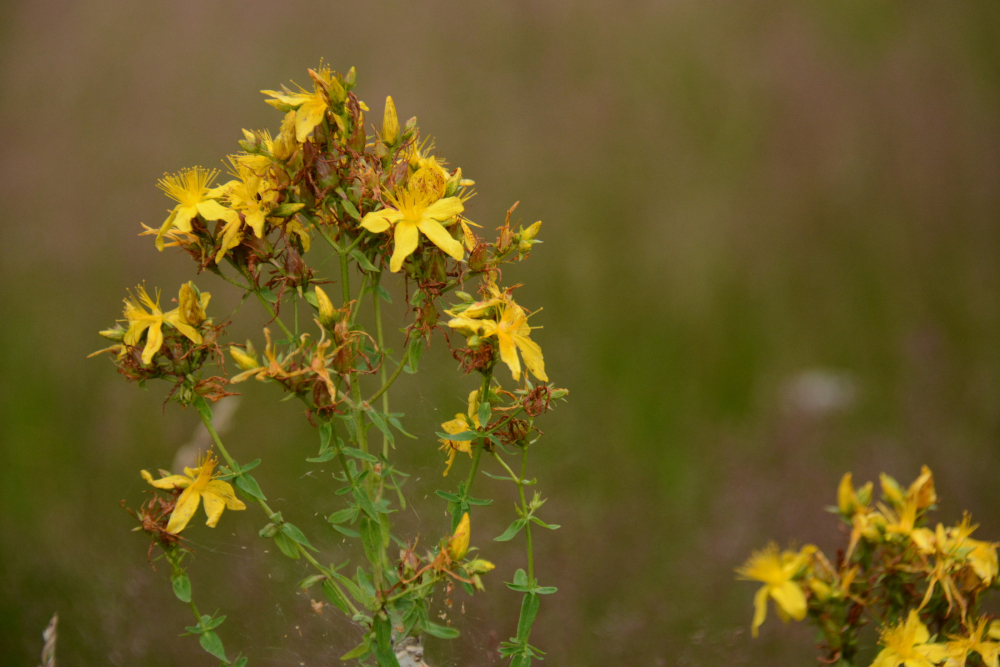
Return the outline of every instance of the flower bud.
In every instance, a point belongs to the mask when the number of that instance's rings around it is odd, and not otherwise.
[[[315,288],[316,299],[320,322],[325,326],[331,327],[335,324],[337,317],[337,311],[328,297],[321,287],[317,286]]]
[[[853,514],[857,506],[858,500],[852,482],[852,473],[849,472],[844,474],[838,487],[837,500],[838,498],[838,507],[841,513],[849,516]]]
[[[475,300],[473,296],[463,291],[456,291],[455,294],[457,297],[467,304],[472,304]]]
[[[297,147],[295,116],[295,111],[289,111],[285,116],[281,124],[278,136],[274,140],[272,146],[272,154],[279,160],[284,161],[289,159],[295,151]]]
[[[350,69],[344,77],[344,84],[347,90],[351,90],[355,86],[356,82],[357,74],[355,66],[350,68]]]
[[[913,483],[908,490],[907,495],[907,499],[915,503],[918,510],[926,509],[937,502],[937,498],[932,473],[928,467],[924,465],[921,470],[921,475]]]
[[[248,344],[248,351],[246,352],[235,346],[230,346],[230,354],[240,369],[245,371],[254,369],[259,367],[260,365],[255,357],[250,350]]]
[[[902,505],[904,501],[904,495],[897,481],[883,472],[880,476],[880,481],[884,496],[894,505]]]
[[[413,136],[416,131],[417,127],[417,120],[415,116],[409,119],[404,126],[403,130],[402,141],[407,141]]]
[[[259,536],[266,538],[273,538],[277,534],[280,529],[279,526],[273,523],[268,523],[264,528],[259,531]]]
[[[207,303],[209,295],[207,293],[203,295],[199,294],[191,282],[181,285],[179,296],[179,310],[181,318],[184,322],[193,326],[197,326],[206,320],[206,313],[202,303],[203,299]]]
[[[470,538],[470,521],[468,512],[464,513],[454,534],[450,539],[448,543],[448,548],[449,554],[453,560],[460,560],[465,556],[468,550]]]
[[[479,574],[488,572],[495,569],[495,565],[488,561],[481,559],[475,559],[465,564],[464,567],[470,574]]]
[[[100,331],[99,334],[109,340],[116,342],[120,342],[123,340],[126,330],[119,325],[117,325],[113,328]]]
[[[382,129],[382,140],[388,146],[394,146],[399,138],[399,124],[395,106],[391,96],[386,98]]]

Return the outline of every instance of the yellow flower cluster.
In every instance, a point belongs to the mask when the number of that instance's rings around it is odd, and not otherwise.
[[[828,658],[852,664],[865,611],[877,611],[876,618],[884,619],[880,632],[882,649],[872,667],[920,667],[965,665],[967,656],[976,653],[984,664],[997,667],[1000,627],[977,613],[980,597],[996,582],[998,574],[997,544],[972,538],[976,527],[967,514],[955,526],[928,526],[927,513],[936,507],[938,500],[932,472],[924,465],[918,478],[905,489],[885,473],[880,478],[882,501],[872,503],[873,483],[856,488],[850,473],[844,475],[838,487],[836,511],[849,529],[848,545],[834,566],[815,546],[780,553],[774,544],[755,554],[737,571],[741,578],[763,582],[755,598],[753,636],[765,619],[767,599],[773,599],[783,620],[809,618],[823,632]],[[933,638],[925,625],[931,620],[942,632]]]

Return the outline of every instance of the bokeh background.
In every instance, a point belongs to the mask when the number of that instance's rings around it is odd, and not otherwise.
[[[536,321],[552,379],[571,390],[571,401],[546,418],[532,468],[548,500],[545,517],[563,528],[538,537],[540,579],[561,591],[545,601],[533,638],[554,665],[810,665],[812,631],[770,620],[757,641],[749,638],[753,584],[734,581],[733,568],[767,541],[812,541],[833,552],[842,538],[826,507],[844,470],[865,481],[884,469],[908,484],[925,462],[936,471],[945,520],[972,509],[985,537],[1000,537],[1000,225],[1000,5],[992,0],[946,3],[788,0],[613,2],[172,2],[9,0],[0,6],[0,301],[0,664],[34,664],[48,618],[58,610],[60,665],[210,665],[213,661],[181,633],[189,611],[172,597],[163,568],[154,573],[119,501],[143,498],[139,468],[169,467],[184,443],[198,442],[195,416],[163,405],[164,389],[128,386],[105,359],[84,359],[103,342],[95,333],[118,317],[125,289],[143,281],[171,292],[192,273],[186,256],[156,252],[138,223],[160,224],[169,203],[153,185],[162,172],[196,164],[218,166],[245,128],[276,128],[280,118],[257,91],[304,76],[322,57],[337,69],[359,68],[358,94],[376,110],[391,92],[403,118],[416,115],[443,155],[479,183],[469,216],[492,228],[515,200],[523,223],[544,219],[541,247],[511,272],[528,307],[545,306]],[[259,666],[333,664],[357,637],[334,613],[314,614],[295,585],[305,566],[261,551],[259,512],[228,514],[218,531],[190,529],[197,555],[191,572],[200,606],[229,615],[221,637]],[[258,478],[271,497],[339,563],[344,552],[321,516],[336,506],[329,477],[304,461],[317,445],[298,408],[262,385],[247,386],[225,438],[242,458],[264,457]],[[499,665],[496,644],[512,634],[519,599],[499,583],[521,562],[522,544],[490,542],[512,517],[510,491],[483,481],[480,492],[499,499],[477,519],[473,541],[501,566],[482,595],[449,612],[463,638],[427,643],[431,665]],[[394,400],[421,437],[398,450],[412,473],[410,525],[427,536],[445,519],[434,489],[442,469],[431,433],[472,388],[439,343],[426,355],[419,381],[408,377]],[[230,287],[208,274],[197,279],[220,315],[237,305]],[[235,335],[260,337],[261,313],[251,302]]]

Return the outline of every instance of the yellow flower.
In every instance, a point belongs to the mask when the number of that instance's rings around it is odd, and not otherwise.
[[[944,667],[965,667],[968,654],[974,652],[979,654],[984,664],[988,667],[1000,667],[1000,644],[983,638],[987,631],[987,619],[981,618],[974,627],[969,625],[970,632],[968,637],[953,636],[947,645],[948,659]]]
[[[910,610],[907,620],[883,631],[880,642],[884,648],[877,656],[871,667],[898,667],[903,664],[907,667],[932,667],[949,657],[945,645],[927,643],[930,636],[927,627],[920,621],[918,613],[914,610]]]
[[[759,581],[765,583],[756,594],[754,599],[755,611],[752,626],[752,636],[757,637],[759,628],[766,618],[768,598],[774,598],[778,611],[783,620],[790,618],[801,620],[805,617],[807,610],[806,598],[800,586],[792,580],[805,563],[809,554],[815,547],[806,547],[799,553],[787,551],[779,554],[777,545],[771,543],[763,551],[755,551],[747,562],[737,570],[740,578]]]
[[[468,417],[463,414],[456,414],[455,419],[449,421],[442,424],[442,429],[447,433],[453,435],[474,429],[480,426],[477,414],[479,402],[478,397],[478,390],[474,390],[469,394],[468,407]],[[471,458],[471,441],[455,441],[441,438],[439,441],[443,444],[439,449],[447,453],[447,464],[443,475],[447,476],[458,452],[468,453]]]
[[[463,558],[468,551],[470,536],[470,521],[468,512],[464,513],[454,534],[449,540],[448,547],[449,554],[453,560],[459,560]]]
[[[461,261],[464,255],[463,245],[451,236],[443,225],[450,224],[453,219],[465,209],[460,197],[444,197],[444,178],[437,171],[427,168],[421,168],[411,176],[410,181],[393,196],[389,197],[392,207],[368,213],[360,223],[363,228],[373,233],[382,233],[394,226],[394,250],[390,260],[390,272],[399,272],[405,259],[415,251],[419,243],[421,233],[439,248],[457,261]]]
[[[180,171],[177,175],[168,174],[159,180],[158,187],[178,203],[160,228],[155,241],[157,248],[162,251],[164,246],[163,237],[172,227],[189,234],[192,230],[190,221],[200,214],[206,220],[220,220],[231,221],[238,218],[235,212],[225,208],[216,201],[222,194],[222,188],[210,188],[211,183],[217,174],[217,170],[207,170],[200,167]]]
[[[233,174],[236,178],[225,185],[225,196],[231,210],[244,214],[242,222],[238,214],[223,227],[220,247],[214,259],[218,264],[229,250],[239,245],[242,238],[242,229],[244,224],[252,229],[257,238],[263,238],[267,216],[276,205],[277,195],[274,184],[258,175],[253,169],[242,164],[237,157],[230,156],[233,167]]]
[[[163,343],[162,324],[170,324],[197,345],[202,343],[202,337],[195,327],[204,320],[204,309],[210,299],[210,294],[206,292],[201,293],[199,298],[194,296],[194,290],[187,284],[182,286],[180,296],[181,306],[164,314],[159,307],[159,292],[155,301],[149,295],[143,286],[136,287],[138,298],[132,297],[125,299],[124,316],[130,325],[123,338],[123,344],[130,346],[137,346],[144,332],[146,334],[146,343],[141,357],[143,364],[148,365]],[[201,318],[197,323],[188,318],[197,318],[200,312]],[[192,300],[197,300],[197,308],[193,305]]]
[[[500,295],[495,286],[491,286],[493,298],[473,304],[461,312],[448,312],[453,318],[448,322],[448,326],[468,335],[476,334],[484,338],[495,336],[498,342],[501,360],[508,365],[515,381],[520,380],[521,366],[518,356],[519,351],[526,367],[536,378],[544,382],[548,381],[544,366],[544,361],[540,346],[529,338],[531,329],[527,322],[527,316],[522,308],[513,301],[509,294]],[[496,320],[484,317],[491,309],[495,311]]]
[[[184,468],[185,475],[169,475],[155,480],[147,470],[141,471],[141,475],[148,483],[157,488],[164,489],[184,488],[177,500],[176,505],[165,530],[172,533],[179,533],[187,526],[203,498],[208,519],[206,523],[209,527],[215,527],[225,509],[244,510],[246,505],[235,497],[233,487],[227,482],[215,479],[213,473],[217,460],[209,454],[200,463],[198,468]]]
[[[283,92],[264,90],[260,92],[275,98],[266,102],[278,109],[291,107],[294,111],[296,139],[300,144],[305,142],[311,132],[322,122],[328,108],[328,101],[323,87],[343,90],[339,82],[333,77],[330,69],[321,66],[318,71],[309,70],[314,82],[313,92],[308,92],[299,85],[299,93]]]

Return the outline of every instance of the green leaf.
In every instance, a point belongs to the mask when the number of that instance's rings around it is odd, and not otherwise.
[[[303,590],[308,590],[312,586],[321,581],[325,581],[326,579],[325,575],[319,574],[315,575],[312,575],[306,578],[299,582],[299,587]]]
[[[292,524],[287,522],[282,524],[281,531],[294,541],[314,551],[319,551],[314,547],[313,547],[302,531]]]
[[[248,661],[248,657],[242,657],[232,663],[232,667],[246,667]]]
[[[554,524],[549,524],[545,522],[539,518],[535,516],[531,516],[531,521],[537,524],[550,530],[555,530],[560,528],[560,525]]]
[[[375,285],[374,290],[379,297],[386,302],[390,304],[392,303],[391,297],[386,289],[380,285]]]
[[[488,506],[493,503],[493,499],[482,499],[470,497],[466,497],[464,500],[469,504],[479,506]]]
[[[481,426],[484,427],[488,424],[492,413],[491,405],[488,401],[484,401],[479,404],[477,414],[478,420]]]
[[[337,590],[329,580],[324,578],[322,585],[322,589],[325,595],[330,602],[344,613],[349,614],[348,608],[341,595],[337,591]]]
[[[320,453],[326,450],[330,445],[332,434],[332,424],[328,422],[324,422],[319,426],[320,444],[321,444]]]
[[[358,512],[358,507],[351,507],[349,508],[343,509],[333,513],[328,517],[328,521],[333,524],[341,524],[349,521],[352,522],[356,519]]]
[[[268,302],[273,304],[278,302],[278,298],[270,288],[266,287],[259,287],[258,292],[263,299]]]
[[[371,635],[366,635],[363,642],[347,653],[341,656],[340,660],[345,661],[357,658],[360,658],[368,654],[371,648]]]
[[[328,449],[315,457],[307,458],[306,461],[316,463],[323,463],[334,459],[337,455],[336,451],[332,449]]]
[[[456,502],[460,501],[461,497],[459,495],[441,490],[438,490],[434,492],[442,498],[451,501]]]
[[[437,436],[442,439],[454,441],[458,442],[475,440],[481,436],[477,431],[465,431],[457,434],[450,434],[441,432],[437,432]]]
[[[367,492],[361,489],[355,488],[353,491],[353,495],[359,505],[370,518],[377,521],[378,519],[378,513],[367,493]]]
[[[221,639],[213,632],[210,631],[202,633],[199,639],[201,646],[205,651],[224,662],[228,662]]]
[[[277,217],[286,218],[293,215],[304,207],[305,203],[295,203],[285,202],[276,207],[274,210],[267,214],[270,217]]]
[[[519,569],[515,571],[513,584],[517,585],[524,586],[528,585],[528,578],[526,573],[524,570],[519,568]]]
[[[423,339],[417,336],[411,340],[408,346],[406,358],[407,360],[407,366],[403,369],[411,374],[417,372],[418,366],[425,347]]]
[[[266,498],[263,494],[257,482],[254,477],[245,473],[235,477],[236,486],[247,495],[255,499],[266,501]]]
[[[361,217],[357,209],[352,202],[345,198],[343,198],[340,203],[341,203],[346,213],[356,220],[360,221]]]
[[[371,262],[358,248],[353,248],[349,253],[357,262],[360,267],[366,271],[371,272],[378,272],[378,268],[374,265]]]
[[[176,597],[181,601],[189,604],[191,600],[191,586],[189,578],[186,574],[182,573],[171,577],[173,591]]]
[[[300,559],[300,554],[295,545],[295,542],[282,532],[277,532],[274,536],[274,541],[281,551],[287,556],[293,559]]]
[[[517,638],[519,641],[526,642],[539,608],[540,602],[538,595],[529,592],[523,599],[521,611],[518,623]]]
[[[345,446],[340,449],[347,456],[364,460],[369,462],[376,463],[378,462],[378,457],[359,449]]]
[[[506,529],[504,533],[494,539],[494,541],[508,541],[515,537],[526,524],[525,519],[517,519]]]
[[[304,298],[310,305],[317,309],[318,309],[318,300],[316,295],[314,291],[305,292]]]
[[[394,438],[383,415],[373,409],[368,408],[367,413],[372,422],[386,437],[390,443],[394,446]]]
[[[252,462],[241,467],[239,473],[245,473],[257,467],[261,463],[261,459],[259,458]]]
[[[555,587],[538,587],[533,591],[538,594],[543,595],[552,594],[556,593],[558,589]]]
[[[337,580],[360,605],[368,608],[372,601],[371,597],[366,594],[353,580],[337,572],[332,572],[332,574]]]
[[[404,415],[401,413],[395,413],[393,414],[388,414],[387,418],[390,424],[398,431],[402,434],[412,439],[418,438],[404,429],[401,424],[398,418]]]
[[[377,563],[379,559],[379,546],[381,543],[381,529],[377,518],[373,520],[363,515],[359,520],[359,530],[363,544],[364,550],[369,562]]]
[[[342,534],[348,537],[357,538],[361,535],[357,531],[347,528],[343,526],[334,524],[333,528]]]
[[[384,613],[378,613],[374,619],[374,629],[376,637],[376,644],[380,650],[387,652],[392,653],[391,632],[391,625]]]
[[[453,639],[460,636],[460,632],[456,629],[427,621],[425,624],[425,632],[432,636],[443,639]]]
[[[225,621],[226,617],[225,615],[215,618],[211,618],[203,623],[204,630],[211,630],[217,627]]]

